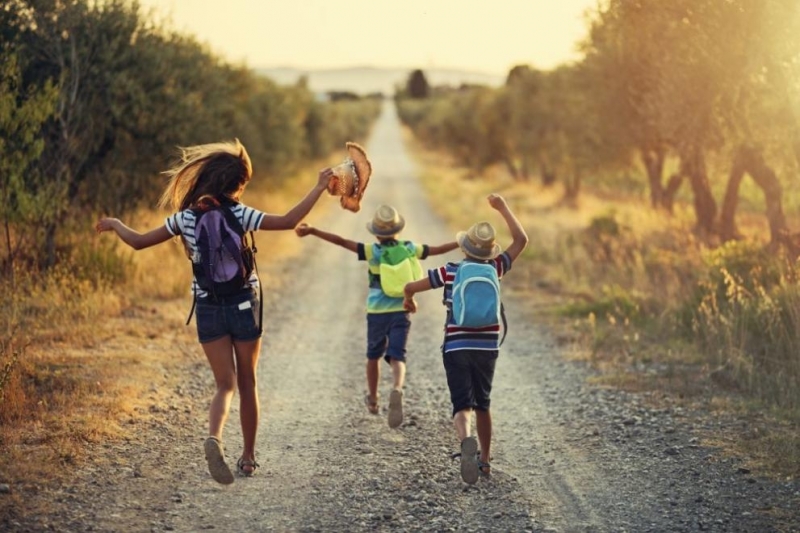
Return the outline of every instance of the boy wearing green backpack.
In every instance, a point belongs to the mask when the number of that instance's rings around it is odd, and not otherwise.
[[[379,205],[373,218],[366,226],[367,230],[376,237],[377,243],[361,243],[303,224],[296,228],[297,235],[301,237],[312,235],[356,253],[359,260],[368,262],[369,291],[367,298],[367,356],[366,373],[368,393],[364,399],[370,413],[376,414],[380,412],[378,387],[380,376],[380,358],[384,359],[391,367],[393,378],[393,387],[390,394],[388,412],[388,425],[392,428],[399,427],[403,420],[403,390],[406,367],[406,347],[410,324],[408,313],[403,306],[403,290],[407,283],[422,278],[423,274],[419,261],[429,256],[444,254],[457,248],[458,244],[454,242],[433,246],[398,240],[398,235],[405,227],[405,220],[391,205]]]
[[[488,198],[489,205],[500,213],[507,225],[512,237],[512,243],[503,253],[495,240],[495,230],[489,222],[477,222],[467,231],[457,233],[457,242],[465,257],[460,263],[449,263],[439,268],[428,271],[427,277],[407,284],[404,291],[404,306],[410,312],[415,312],[417,307],[413,297],[418,292],[434,289],[443,288],[447,314],[443,347],[443,360],[453,408],[452,412],[455,429],[461,444],[460,455],[462,480],[471,484],[476,482],[481,474],[490,475],[492,422],[490,411],[490,397],[495,366],[500,347],[500,323],[504,322],[499,281],[510,269],[514,261],[528,244],[528,238],[520,223],[511,211],[503,197],[492,193]],[[476,418],[477,439],[470,435],[473,410]]]

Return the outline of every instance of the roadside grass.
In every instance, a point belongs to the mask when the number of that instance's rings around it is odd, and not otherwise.
[[[739,218],[739,229],[748,238],[722,247],[709,246],[692,235],[693,214],[679,205],[671,217],[648,208],[645,200],[621,199],[604,190],[599,196],[585,189],[575,206],[562,205],[560,188],[512,181],[502,168],[489,168],[480,176],[452,165],[448,155],[422,148],[407,129],[404,137],[421,169],[424,187],[440,215],[457,231],[481,219],[494,223],[501,244],[511,242],[502,219],[489,206],[485,196],[494,191],[503,195],[528,232],[531,241],[503,290],[527,296],[540,319],[546,322],[573,345],[568,356],[591,362],[602,374],[593,380],[596,385],[651,392],[653,402],[665,397],[730,413],[750,421],[752,431],[748,438],[707,436],[724,440],[726,448],[779,477],[800,477],[800,316],[800,294],[795,263],[767,249],[754,237],[769,234],[762,217],[744,211]]]
[[[22,270],[0,281],[0,450],[0,484],[10,484],[12,494],[0,499],[0,516],[23,511],[25,494],[46,483],[57,483],[85,461],[89,444],[126,438],[133,430],[132,419],[148,418],[148,405],[167,405],[169,396],[179,385],[186,368],[205,359],[196,340],[194,325],[184,325],[192,302],[189,287],[191,276],[188,260],[178,239],[147,250],[131,251],[110,234],[96,235],[91,220],[70,237],[79,243],[73,256],[63,259],[60,266],[43,275]],[[316,166],[284,181],[279,189],[254,179],[243,199],[251,206],[273,213],[283,213],[296,203],[318,179]],[[258,261],[263,271],[269,271],[270,266],[299,252],[298,239],[292,231],[257,233]],[[150,229],[162,224],[167,213],[143,209],[124,220],[135,229]],[[323,196],[308,219],[313,220],[337,202]],[[265,291],[279,282],[277,276],[261,275]]]

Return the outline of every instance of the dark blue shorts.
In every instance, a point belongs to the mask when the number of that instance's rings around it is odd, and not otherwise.
[[[465,409],[473,409],[485,411],[489,410],[493,377],[498,354],[498,350],[459,350],[451,352],[444,353],[443,360],[445,370],[453,408],[453,415]]]
[[[259,300],[254,290],[247,290],[238,294],[226,297],[222,301],[216,302],[207,298],[198,298],[196,306],[196,323],[199,343],[207,343],[228,336],[233,340],[242,341],[248,341],[257,339],[261,336]]]
[[[411,322],[406,311],[385,313],[367,313],[367,359],[379,359],[383,356],[388,363],[391,359],[406,361],[406,346]]]

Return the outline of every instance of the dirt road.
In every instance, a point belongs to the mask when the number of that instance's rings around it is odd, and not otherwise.
[[[509,286],[504,294],[511,327],[497,366],[493,407],[496,443],[492,478],[466,487],[449,455],[458,448],[449,420],[449,404],[439,350],[443,312],[438,292],[422,293],[410,334],[405,424],[395,431],[387,427],[385,401],[379,418],[368,414],[363,404],[364,378],[366,267],[351,253],[313,238],[306,238],[300,261],[262,266],[262,276],[284,277],[286,282],[266,296],[265,339],[259,374],[263,415],[256,455],[262,466],[257,476],[226,487],[215,484],[206,472],[202,449],[211,379],[203,360],[190,366],[186,383],[170,393],[172,404],[157,406],[128,443],[97,447],[94,462],[58,491],[40,496],[48,502],[34,520],[9,524],[20,531],[334,531],[749,531],[800,531],[800,485],[765,480],[741,467],[741,461],[705,444],[700,434],[740,423],[664,404],[652,409],[646,398],[584,385],[590,370],[564,361],[557,345],[534,321],[536,301]],[[434,214],[415,179],[415,168],[405,152],[392,106],[388,103],[366,148],[376,170],[359,215],[335,209],[319,226],[353,239],[371,242],[364,225],[379,203],[392,203],[407,217],[405,238],[436,245],[453,239],[453,232]],[[227,458],[234,463],[242,444],[235,407],[225,433]],[[388,369],[385,365],[380,392],[388,400]],[[259,235],[260,249],[269,249],[269,235]],[[440,264],[441,256],[424,262],[430,269]]]

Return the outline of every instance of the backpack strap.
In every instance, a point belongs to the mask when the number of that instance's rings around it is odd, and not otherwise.
[[[193,293],[192,304],[189,315],[188,315],[186,323],[187,327],[190,323],[190,322],[195,310],[197,301],[196,289],[192,291]]]
[[[254,232],[250,231],[250,236],[254,258],[253,257],[254,270],[256,277],[258,281],[259,291],[259,335],[263,334],[263,286],[260,280],[257,264],[257,260],[255,258],[255,254],[257,251],[255,244],[254,236]]]
[[[498,349],[502,345],[506,337],[508,326],[503,303],[501,300],[500,307],[500,313],[502,321],[503,327],[503,334],[501,339],[498,345]]]
[[[242,224],[230,208],[237,204],[226,204],[221,207],[223,215],[230,226],[234,228],[239,232],[244,235],[245,231]]]

